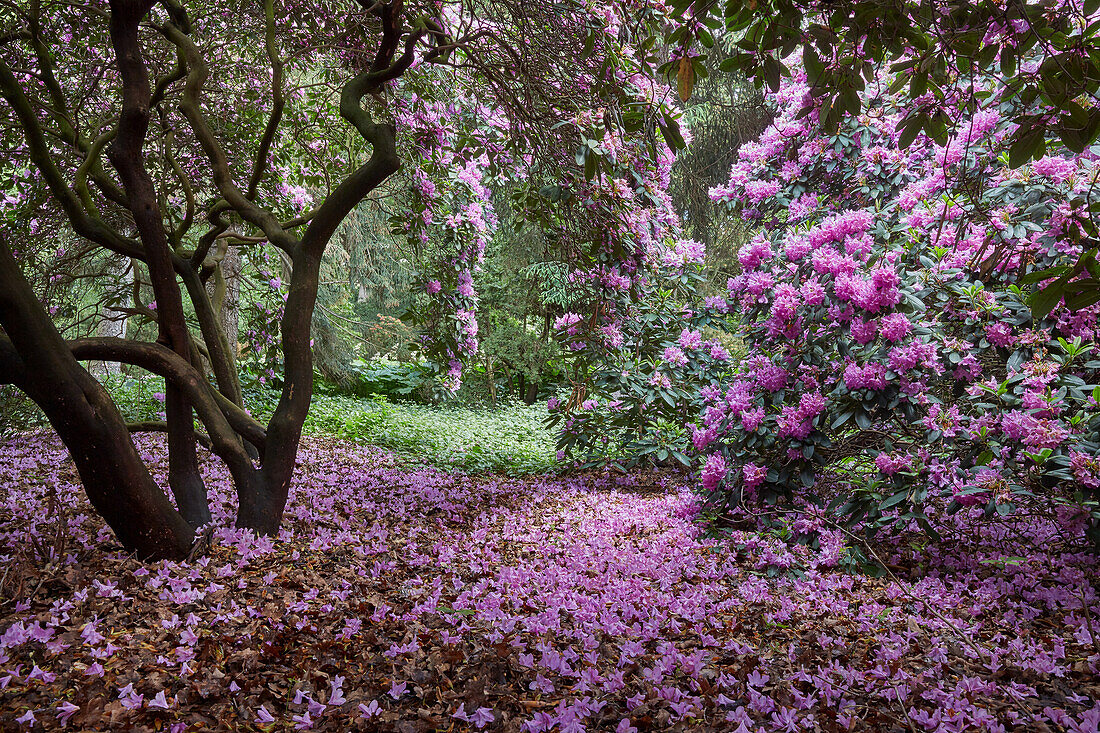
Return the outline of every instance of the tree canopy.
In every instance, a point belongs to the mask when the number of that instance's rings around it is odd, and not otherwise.
[[[454,330],[434,328],[436,357],[458,378],[461,356],[477,350],[472,271],[484,254],[487,227],[495,220],[486,185],[491,177],[562,184],[559,173],[573,161],[578,132],[599,129],[613,145],[584,148],[642,177],[656,120],[668,127],[671,114],[641,70],[646,58],[620,41],[659,16],[643,7],[629,17],[573,5],[532,6],[526,3],[277,2],[223,4],[114,0],[106,7],[67,2],[4,5],[0,78],[11,181],[2,272],[3,378],[33,397],[69,445],[93,502],[128,546],[148,556],[180,556],[191,547],[192,529],[210,519],[195,456],[194,414],[233,476],[240,496],[239,525],[270,533],[277,529],[291,480],[294,456],[312,393],[313,368],[309,335],[323,253],[344,218],[407,161],[417,168],[411,235],[439,228],[439,276],[425,277],[427,292],[457,318]],[[60,220],[97,247],[141,263],[153,292],[141,313],[157,325],[157,341],[62,338],[24,273],[42,253],[20,243],[49,237]],[[230,249],[253,250],[264,246],[277,253],[285,276],[285,302],[270,307],[281,369],[282,398],[267,426],[242,411],[235,359],[206,287]],[[166,420],[172,463],[169,479],[178,513],[149,477],[129,439],[129,428],[77,358],[135,363],[166,379]],[[614,216],[614,199],[602,211]]]

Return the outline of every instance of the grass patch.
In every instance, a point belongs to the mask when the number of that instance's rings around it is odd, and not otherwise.
[[[368,398],[316,395],[304,428],[309,433],[334,435],[363,444],[382,446],[424,462],[448,468],[470,471],[501,471],[513,474],[529,473],[549,470],[555,466],[554,433],[541,424],[548,414],[544,405],[509,404],[495,409],[474,409],[458,406],[431,406],[412,403],[390,403],[380,397]]]
[[[335,436],[358,443],[386,447],[414,461],[462,471],[495,471],[518,474],[543,472],[555,468],[555,434],[541,424],[548,414],[544,405],[507,404],[495,409],[422,405],[414,403],[390,403],[382,396],[363,397],[315,393],[304,428],[307,434]],[[106,385],[127,421],[163,419],[162,384],[160,380],[111,377]],[[279,396],[278,391],[267,389],[245,389],[245,408],[264,422],[271,416]]]

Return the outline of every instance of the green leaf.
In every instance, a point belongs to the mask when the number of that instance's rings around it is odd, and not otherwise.
[[[1066,308],[1072,311],[1078,311],[1088,307],[1100,301],[1100,288],[1094,287],[1089,289],[1081,291],[1072,296],[1067,297],[1065,301]]]
[[[1065,292],[1066,278],[1062,277],[1044,288],[1032,294],[1028,303],[1034,319],[1041,320],[1049,314],[1063,297]]]
[[[1049,279],[1057,276],[1064,275],[1069,272],[1069,266],[1058,266],[1029,273],[1018,279],[1021,284],[1034,283]]]
[[[926,120],[926,115],[917,114],[903,120],[902,125],[902,131],[899,137],[899,147],[903,148],[908,148],[912,143],[923,127]]]
[[[779,90],[781,73],[778,61],[773,57],[769,55],[764,58],[762,71],[764,78],[770,89],[774,92]]]
[[[830,426],[834,430],[844,424],[853,417],[854,412],[849,410],[842,413],[836,418],[833,421]]]
[[[884,510],[896,506],[906,499],[909,495],[909,489],[903,489],[888,498],[879,504],[879,509]]]
[[[597,32],[594,29],[587,34],[585,42],[581,50],[581,57],[587,57],[593,52],[597,37]]]
[[[728,73],[739,69],[741,65],[740,59],[734,57],[723,59],[723,61],[719,64],[719,70]]]
[[[810,487],[814,485],[815,481],[814,471],[813,471],[812,467],[804,467],[800,473],[800,481],[804,487]]]
[[[682,150],[686,145],[680,130],[678,121],[668,114],[663,114],[657,117],[657,123],[664,139],[669,148],[674,151]]]
[[[807,46],[804,52],[803,59],[807,72],[808,81],[812,84],[816,84],[821,77],[824,70],[824,64],[812,46]]]
[[[1022,128],[1017,133],[1017,138],[1012,144],[1009,151],[1009,164],[1011,168],[1019,168],[1033,158],[1038,156],[1045,147],[1045,141],[1042,127],[1036,126],[1029,130]]]

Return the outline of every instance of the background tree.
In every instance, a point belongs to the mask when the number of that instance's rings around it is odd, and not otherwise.
[[[702,68],[707,74],[693,83],[690,97],[684,103],[684,123],[691,133],[691,144],[678,153],[670,181],[669,194],[684,223],[685,233],[701,242],[707,249],[707,276],[719,288],[724,286],[726,278],[736,273],[736,252],[747,237],[747,230],[715,205],[709,194],[710,189],[727,181],[729,169],[736,160],[739,146],[757,137],[771,120],[772,111],[765,103],[762,91],[738,75],[720,71],[720,66],[729,56],[733,36],[727,36],[708,49],[702,60]]]

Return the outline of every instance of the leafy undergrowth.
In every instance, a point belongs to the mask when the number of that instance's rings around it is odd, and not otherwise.
[[[555,433],[543,424],[548,413],[543,401],[530,406],[519,402],[503,404],[494,409],[469,409],[464,407],[423,405],[409,402],[390,402],[376,395],[372,398],[338,394],[315,393],[304,428],[307,434],[335,436],[367,445],[381,446],[449,470],[490,471],[518,474],[542,472],[556,468]],[[163,420],[163,383],[159,380],[116,377],[108,380],[107,387],[126,418],[131,421]],[[0,436],[46,426],[44,416],[25,399],[4,400],[0,394]],[[254,415],[266,422],[274,411],[281,392],[270,388],[249,387],[245,392],[245,406]]]
[[[316,395],[305,426],[306,431],[313,434],[334,435],[366,445],[381,446],[450,470],[495,471],[516,474],[544,472],[556,466],[555,434],[543,424],[548,412],[542,402],[530,406],[520,403],[503,405],[496,409],[473,410],[456,406],[431,406],[412,403],[390,403],[385,400],[323,395]]]
[[[210,554],[195,563],[143,565],[110,548],[111,537],[92,517],[57,441],[43,437],[0,446],[0,532],[3,602],[0,618],[0,729],[232,730],[722,730],[727,731],[1054,730],[1095,731],[1100,717],[1100,601],[1086,578],[1095,577],[1095,557],[1051,551],[1050,536],[1037,523],[970,533],[971,542],[935,551],[907,544],[879,547],[892,564],[906,563],[914,574],[899,581],[844,574],[831,567],[837,553],[786,547],[769,534],[744,533],[719,541],[699,531],[693,495],[667,475],[589,476],[561,479],[455,475],[396,463],[390,453],[332,441],[312,440],[301,450],[299,479],[282,535],[275,541],[220,527]],[[205,463],[220,522],[227,522],[229,487],[219,466]],[[798,577],[768,572],[795,559],[806,571]],[[151,438],[140,444],[152,461],[161,460],[164,445]]]

